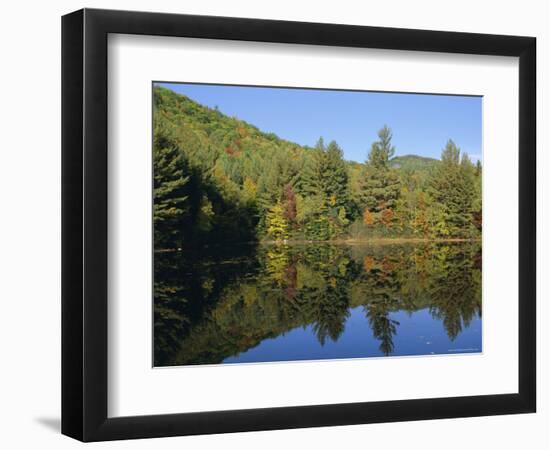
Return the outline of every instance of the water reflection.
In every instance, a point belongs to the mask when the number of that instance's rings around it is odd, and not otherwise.
[[[440,244],[343,245],[323,244],[264,245],[206,249],[199,255],[177,252],[155,253],[154,344],[155,366],[359,357],[394,355],[481,351],[481,249],[479,244],[461,242]]]

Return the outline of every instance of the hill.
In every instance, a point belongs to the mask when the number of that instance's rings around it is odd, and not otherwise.
[[[433,158],[420,156],[418,155],[408,154],[410,155],[397,156],[391,159],[390,162],[391,167],[398,169],[409,171],[428,171],[434,168],[439,162],[439,160]]]

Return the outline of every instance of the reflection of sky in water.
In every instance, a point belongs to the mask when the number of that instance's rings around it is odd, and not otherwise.
[[[354,358],[384,356],[380,349],[380,341],[374,337],[363,306],[352,308],[343,332],[336,342],[327,337],[324,346],[320,344],[311,325],[294,329],[277,337],[265,340],[255,347],[236,356],[226,358],[223,363],[233,363],[346,358]],[[473,353],[481,351],[481,317],[475,316],[468,327],[464,326],[461,332],[452,342],[447,334],[441,320],[434,318],[427,308],[411,313],[401,311],[390,313],[390,318],[398,322],[396,334],[392,338],[394,349],[390,356]]]

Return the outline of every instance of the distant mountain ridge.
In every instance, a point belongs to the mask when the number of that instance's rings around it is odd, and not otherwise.
[[[439,160],[434,158],[421,156],[412,154],[407,154],[409,155],[397,156],[391,159],[390,162],[391,167],[396,169],[416,171],[425,171],[430,170],[439,164]]]

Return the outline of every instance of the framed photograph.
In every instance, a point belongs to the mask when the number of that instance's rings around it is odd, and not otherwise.
[[[536,398],[536,223],[536,39],[524,37],[247,19],[84,9],[62,17],[62,288],[62,433],[83,441],[93,441],[535,412]]]

